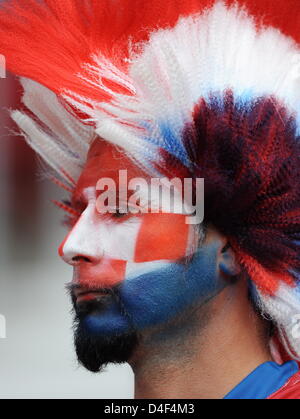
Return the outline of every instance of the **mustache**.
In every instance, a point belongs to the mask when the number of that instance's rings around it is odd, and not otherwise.
[[[97,292],[100,292],[106,294],[114,294],[118,291],[118,286],[110,287],[103,287],[99,286],[99,283],[95,284],[91,283],[86,284],[83,286],[79,284],[75,284],[71,282],[71,283],[66,284],[65,287],[66,291],[70,294],[74,294],[76,290],[77,291]]]
[[[94,311],[100,312],[110,305],[111,303],[115,303],[119,306],[121,311],[123,311],[123,305],[120,299],[119,290],[119,285],[111,287],[99,287],[98,283],[96,287],[93,283],[83,285],[75,284],[71,282],[65,285],[67,293],[70,295],[73,307],[73,311],[77,317],[81,318],[90,313]],[[81,302],[78,305],[77,302],[76,291],[82,291],[82,293],[86,293],[93,292],[102,294],[101,297],[88,301]]]
[[[65,288],[67,292],[70,296],[73,302],[73,304],[76,304],[76,301],[78,294],[97,293],[102,294],[102,298],[113,298],[118,301],[120,300],[119,291],[119,286],[107,287],[108,286],[104,287],[99,286],[99,283],[95,284],[91,283],[82,285],[74,283],[70,282],[72,283],[66,284]]]

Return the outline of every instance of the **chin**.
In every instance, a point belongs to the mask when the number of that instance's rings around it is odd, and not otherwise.
[[[127,362],[132,356],[138,344],[138,335],[136,331],[132,329],[126,319],[119,314],[111,313],[99,313],[96,312],[80,316],[80,318],[76,317],[74,324],[74,340],[76,352],[79,363],[92,372],[101,372],[109,363],[120,364]]]

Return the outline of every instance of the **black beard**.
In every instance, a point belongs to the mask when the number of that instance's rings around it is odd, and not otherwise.
[[[74,341],[77,357],[80,364],[90,371],[95,373],[101,371],[106,367],[108,363],[120,364],[128,361],[132,355],[138,343],[138,335],[136,331],[132,329],[127,332],[120,335],[109,336],[93,334],[85,327],[84,320],[88,314],[99,312],[100,316],[102,312],[112,300],[116,298],[116,292],[110,292],[107,296],[97,300],[87,302],[78,306],[77,307],[73,296],[72,296],[74,308],[76,314],[74,324]]]

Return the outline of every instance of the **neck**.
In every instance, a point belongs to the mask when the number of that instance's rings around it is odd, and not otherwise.
[[[266,340],[263,336],[263,331],[265,326],[252,309],[247,297],[242,298],[237,287],[226,287],[214,300],[193,314],[189,313],[187,324],[182,318],[179,325],[168,326],[168,332],[150,332],[144,336],[134,357],[130,362],[135,375],[135,399],[221,399],[258,366],[265,362],[272,360]],[[191,325],[191,318],[195,319]]]

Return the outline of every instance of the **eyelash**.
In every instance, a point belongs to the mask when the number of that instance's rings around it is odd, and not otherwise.
[[[78,211],[73,208],[71,202],[66,200],[60,201],[52,200],[55,206],[62,210],[67,214],[63,220],[63,225],[69,228],[73,228],[79,219],[83,211]],[[129,211],[126,213],[120,213],[120,208],[116,208],[116,212],[103,214],[103,219],[110,220],[116,222],[122,222],[129,219],[131,215]]]
[[[103,219],[108,221],[112,221],[116,223],[120,223],[125,221],[131,218],[131,216],[130,212],[125,213],[121,213],[119,212],[120,208],[116,208],[115,211],[117,212],[110,213],[106,213],[101,215]]]

